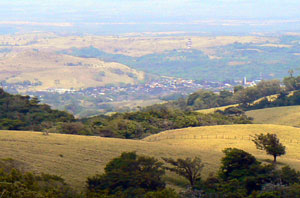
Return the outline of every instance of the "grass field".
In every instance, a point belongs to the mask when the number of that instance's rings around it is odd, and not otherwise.
[[[0,131],[0,141],[1,147],[0,154],[0,158],[12,158],[25,164],[25,169],[38,173],[43,172],[55,174],[62,176],[69,183],[79,188],[82,188],[87,177],[102,172],[105,165],[108,161],[126,151],[137,151],[138,154],[143,154],[153,156],[159,159],[162,157],[169,157],[178,158],[200,156],[205,164],[203,172],[204,177],[218,169],[220,160],[223,155],[222,150],[228,147],[235,147],[243,149],[253,154],[262,160],[267,159],[271,160],[272,156],[268,156],[262,151],[256,150],[254,144],[249,140],[249,136],[258,133],[277,133],[287,148],[287,155],[279,158],[278,162],[290,164],[291,166],[300,170],[299,150],[300,148],[300,129],[287,126],[271,125],[255,125],[236,125],[220,126],[198,127],[167,131],[156,135],[150,136],[142,140],[129,140],[109,138],[56,134],[52,134],[45,136],[38,132],[26,132],[4,131]]]
[[[271,124],[275,124],[293,126],[300,127],[300,106],[287,106],[285,107],[277,107],[269,108],[254,110],[246,112],[246,115],[254,118],[254,123]]]
[[[63,88],[68,89],[73,88],[77,89],[82,88],[102,86],[112,83],[114,84],[125,83],[135,84],[139,80],[144,80],[144,73],[130,68],[128,66],[117,63],[109,62],[104,62],[98,59],[92,58],[81,58],[48,52],[30,51],[25,52],[19,52],[15,53],[13,52],[4,57],[0,58],[0,80],[4,79],[9,83],[15,83],[27,81],[34,83],[40,82],[40,85],[36,86],[30,86],[28,90],[44,90],[50,88]],[[22,88],[20,88],[19,92],[27,91]]]
[[[237,104],[233,105],[231,105],[219,107],[212,108],[206,109],[197,110],[196,112],[207,114],[209,113],[213,113],[217,110],[222,110],[222,111],[226,109],[226,108],[233,107],[237,106]]]

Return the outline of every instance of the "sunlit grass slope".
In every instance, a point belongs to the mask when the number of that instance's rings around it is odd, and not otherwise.
[[[300,106],[287,106],[285,107],[277,107],[254,110],[246,112],[246,115],[254,118],[254,123],[271,124],[294,126],[300,127]]]
[[[239,105],[240,104],[232,104],[234,105],[230,105],[218,107],[206,109],[197,110],[196,112],[202,113],[206,114],[215,112],[216,110],[220,110],[224,111],[227,108],[231,107],[235,107]],[[273,101],[277,99],[278,95],[279,94],[273,94],[275,95],[271,95],[266,97],[269,101]],[[258,103],[264,99],[265,99],[265,97],[261,97],[263,98],[260,98],[256,100],[251,103],[253,106],[253,104],[257,104]],[[289,95],[293,95],[294,92],[293,91],[289,93]]]
[[[145,138],[145,140],[153,142],[159,142],[163,145],[170,145],[174,146],[178,149],[187,149],[198,153],[206,164],[205,175],[210,171],[215,171],[219,166],[220,159],[223,155],[221,151],[225,148],[232,147],[239,148],[251,153],[261,160],[272,160],[272,156],[267,156],[264,151],[260,151],[256,149],[251,137],[252,136],[258,133],[276,133],[280,140],[286,147],[287,154],[279,158],[279,162],[288,164],[297,169],[300,170],[300,129],[288,126],[265,124],[251,124],[247,125],[231,125],[199,127],[180,129],[167,131]]]
[[[206,114],[213,113],[218,110],[220,110],[224,111],[226,108],[233,107],[237,106],[237,104],[233,104],[235,105],[230,105],[218,107],[206,109],[197,110],[196,112],[202,113]]]
[[[0,131],[0,158],[11,158],[23,162],[27,170],[37,172],[43,172],[60,175],[69,183],[77,187],[83,187],[87,177],[98,173],[102,173],[104,168],[108,161],[126,151],[137,151],[138,154],[143,154],[153,156],[159,159],[166,157],[178,158],[200,156],[205,164],[202,176],[206,176],[211,172],[217,171],[222,154],[223,149],[229,147],[236,147],[252,153],[260,159],[273,159],[263,152],[256,150],[254,145],[249,139],[249,135],[268,132],[273,133],[277,133],[287,147],[287,155],[279,158],[278,162],[290,164],[291,166],[300,170],[300,129],[287,126],[269,125],[254,125],[236,125],[220,126],[198,127],[167,131],[156,135],[150,136],[142,140],[129,140],[109,138],[56,134],[52,134],[45,136],[38,132],[28,132]]]
[[[140,140],[131,140],[108,138],[75,135],[55,134],[50,134],[46,136],[39,132],[0,131],[0,143],[1,147],[0,154],[0,158],[12,158],[25,164],[25,170],[37,172],[35,173],[43,172],[60,175],[69,183],[77,187],[84,187],[85,183],[87,177],[98,173],[102,173],[105,166],[111,159],[118,156],[125,151],[137,151],[138,154],[143,154],[153,156],[158,158],[165,157],[178,157],[195,156],[198,154],[196,151],[188,149],[179,149],[175,146],[153,142],[149,142]]]

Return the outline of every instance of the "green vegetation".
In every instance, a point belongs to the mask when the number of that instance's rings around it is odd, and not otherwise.
[[[165,130],[199,126],[219,125],[234,124],[246,124],[251,123],[250,119],[243,115],[229,116],[223,115],[219,113],[206,114],[202,114],[194,112],[188,111],[183,111],[179,109],[174,108],[170,108],[164,105],[155,105],[143,109],[139,111],[135,112],[125,113],[117,113],[110,116],[96,116],[92,118],[84,120],[83,121],[86,126],[91,126],[91,130],[92,134],[98,135],[106,137],[114,137],[131,139],[134,138],[142,138],[148,135],[158,133]]]
[[[223,150],[224,156],[221,160],[221,165],[217,176],[210,175],[206,180],[201,180],[200,173],[203,167],[200,158],[196,157],[193,161],[189,158],[175,160],[171,158],[164,158],[165,162],[172,165],[172,167],[166,167],[166,169],[186,178],[190,183],[192,188],[181,191],[179,195],[175,193],[172,189],[166,189],[165,184],[162,178],[164,171],[162,167],[162,163],[158,162],[156,159],[144,156],[137,156],[135,152],[122,153],[121,156],[113,159],[106,165],[104,174],[91,177],[87,179],[87,197],[104,197],[109,198],[124,197],[139,197],[143,198],[152,197],[170,197],[174,198],[199,197],[208,197],[221,195],[225,197],[249,198],[260,197],[266,197],[266,195],[273,195],[270,197],[281,197],[285,192],[291,197],[300,196],[300,190],[295,190],[299,187],[300,177],[300,173],[286,165],[280,169],[276,168],[273,164],[263,164],[257,160],[254,156],[240,149],[234,148],[228,148]]]
[[[291,42],[291,40],[298,41],[299,37],[289,37],[289,46],[280,46],[264,45],[252,43],[235,43],[224,46],[212,47],[214,54],[213,56],[218,58],[211,58],[202,51],[194,49],[183,49],[167,51],[161,53],[157,53],[136,57],[127,56],[119,54],[113,54],[104,52],[92,46],[85,48],[73,48],[61,52],[80,57],[94,57],[99,58],[105,61],[122,63],[136,69],[149,73],[167,76],[171,76],[197,80],[221,81],[232,80],[237,80],[241,79],[245,76],[249,79],[254,80],[259,79],[261,75],[262,79],[283,78],[286,71],[290,69],[296,69],[300,62],[300,56],[297,55],[300,49],[298,42]],[[287,42],[284,35],[281,42]]]
[[[28,96],[12,95],[0,89],[0,129],[13,130],[35,130],[39,131],[45,128],[49,128],[53,125],[58,122],[69,122],[74,120],[74,116],[66,112],[56,110],[52,110],[49,105],[43,104],[39,104],[38,98],[31,98]]]
[[[162,179],[163,174],[164,176],[164,171],[162,167],[162,163],[153,158],[144,156],[137,156],[137,154],[133,152],[127,153],[122,153],[120,157],[115,158],[108,163],[105,168],[105,173],[101,175],[97,175],[88,179],[87,184],[88,193],[88,197],[92,197],[96,194],[115,195],[119,197],[124,197],[131,198],[138,197],[148,192],[162,190],[165,188],[165,183]]]
[[[286,153],[285,148],[279,141],[276,134],[269,134],[269,133],[265,135],[263,134],[256,134],[253,140],[253,141],[258,149],[261,150],[265,150],[267,153],[268,154],[273,156],[274,158],[274,164],[276,161],[277,156],[280,156],[285,154]]]
[[[97,116],[80,120],[75,120],[73,116],[65,112],[51,109],[50,106],[43,104],[39,104],[39,101],[35,98],[30,98],[29,96],[11,95],[0,89],[0,129],[11,130],[31,130],[51,132],[71,134],[88,135],[98,135],[106,137],[114,137],[131,139],[136,138],[142,138],[148,135],[157,133],[165,130],[181,128],[193,126],[202,126],[224,124],[235,124],[252,123],[246,116],[228,116],[217,113],[209,114],[200,114],[188,111],[184,111],[174,108],[169,108],[163,105],[156,105],[148,107],[136,112],[126,113],[117,113],[110,116]]]
[[[269,98],[265,97],[261,99],[261,100],[250,105],[245,105],[243,106],[244,110],[249,110],[266,108],[271,107],[286,106],[299,105],[300,103],[300,90],[299,92],[300,86],[299,87],[300,81],[300,76],[296,77],[293,76],[293,70],[289,70],[290,76],[283,79],[284,88],[277,87],[276,90],[274,86],[272,92],[277,94],[277,96],[275,99],[271,100]],[[263,90],[262,87],[259,87],[259,83],[257,87],[259,90]],[[269,92],[269,95],[271,95],[271,92]]]
[[[43,197],[50,198],[73,198],[80,197],[78,193],[71,188],[61,177],[54,175],[44,174],[38,175],[28,172],[24,173],[14,167],[14,160],[10,159],[2,159],[0,162],[0,197],[3,198],[45,198]]]
[[[138,111],[125,113],[116,113],[110,116],[96,116],[79,120],[74,119],[72,115],[65,112],[51,109],[48,105],[40,104],[37,98],[31,98],[27,96],[13,95],[7,93],[1,89],[0,96],[0,106],[1,110],[0,119],[0,129],[19,130],[30,130],[83,135],[97,135],[107,137],[113,137],[131,139],[137,139],[166,130],[183,128],[188,127],[216,125],[239,124],[247,124],[252,122],[243,112],[248,110],[273,106],[294,105],[299,103],[300,91],[295,91],[291,96],[286,91],[288,85],[294,85],[289,81],[296,81],[295,86],[290,86],[289,90],[297,89],[298,81],[292,75],[284,80],[286,87],[282,88],[279,80],[262,81],[255,86],[244,88],[239,86],[234,89],[234,93],[224,90],[217,94],[210,91],[200,90],[190,95],[186,98],[182,98],[162,104],[142,108]],[[194,110],[210,108],[228,105],[239,104],[241,105],[234,107],[234,106],[208,114],[204,114],[193,112]],[[268,96],[280,93],[275,100],[269,100]]]
[[[233,93],[227,90],[223,90],[218,93],[215,93],[211,91],[204,90],[200,90],[196,92],[191,94],[186,98],[181,98],[175,101],[171,101],[162,105],[168,106],[174,108],[178,108],[187,111],[191,111],[225,106],[239,104],[239,108],[242,108],[243,110],[247,110],[250,108],[254,108],[253,102],[264,97],[267,101],[267,96],[268,96],[282,92],[283,90],[280,85],[280,81],[276,80],[271,80],[269,81],[263,81],[259,82],[256,86],[250,87],[245,88],[241,86],[236,86]],[[230,111],[224,113],[230,114]],[[234,114],[237,114],[237,112],[231,112]],[[231,109],[237,111],[237,109]],[[242,114],[242,112],[239,113]]]
[[[201,126],[235,124],[244,124],[251,123],[251,120],[245,116],[244,111],[259,108],[264,108],[270,106],[293,105],[299,103],[300,92],[296,91],[292,95],[288,95],[284,88],[281,88],[279,80],[272,80],[270,81],[262,81],[255,86],[246,88],[240,87],[235,87],[235,93],[225,90],[217,94],[210,91],[200,90],[190,95],[186,98],[181,98],[177,100],[158,105],[153,105],[145,108],[141,108],[139,111],[126,113],[116,113],[110,116],[96,116],[79,120],[75,120],[73,116],[65,112],[53,110],[47,105],[41,105],[37,99],[26,96],[12,95],[1,90],[1,110],[2,108],[0,127],[1,129],[28,130],[36,130],[69,134],[92,135],[97,135],[107,137],[112,137],[132,139],[137,139],[166,130],[190,127]],[[204,114],[193,112],[195,110],[223,106],[233,104],[241,104],[236,107],[232,106],[222,111],[219,110],[213,113],[208,114]],[[269,100],[267,96],[280,93],[278,97],[274,101]],[[285,79],[286,87],[293,77],[292,76]],[[253,103],[257,98],[259,100]]]
[[[300,105],[300,92],[298,89],[296,92],[295,90],[291,96],[288,92],[283,91],[278,94],[277,98],[273,100],[269,100],[268,98],[264,98],[258,102],[254,104],[250,105],[243,109],[248,110],[252,110],[266,108],[274,107],[287,106]]]
[[[234,148],[228,148],[223,151],[225,155],[221,161],[221,166],[219,171],[219,175],[218,175],[221,180],[219,187],[222,191],[240,197],[244,197],[252,193],[252,191],[261,190],[263,184],[268,182],[271,173],[274,168],[268,165],[265,166],[258,162],[255,157],[248,153],[242,150]]]
[[[128,193],[138,193],[143,191],[147,194],[140,196],[155,197],[179,197],[190,197],[194,194],[200,194],[204,197],[215,196],[209,193],[218,193],[232,197],[250,197],[267,193],[279,194],[285,191],[292,197],[299,194],[300,173],[285,165],[288,164],[299,170],[298,161],[299,151],[299,144],[286,140],[290,138],[299,139],[299,129],[290,127],[270,125],[240,125],[228,126],[195,127],[186,129],[174,130],[177,136],[191,134],[192,139],[162,139],[154,142],[108,138],[99,138],[75,135],[55,134],[44,136],[40,133],[1,131],[1,143],[2,147],[1,156],[12,156],[25,162],[33,172],[55,173],[62,176],[70,185],[75,186],[86,195],[85,182],[87,178],[100,178],[106,174],[112,176],[102,181],[101,186],[109,187],[112,181],[120,188],[122,192],[117,192],[118,187],[114,186],[115,194],[108,194],[109,188],[89,192],[91,196],[111,198],[122,197],[122,193],[128,190]],[[132,184],[140,184],[135,181],[153,181],[152,173],[150,177],[143,175],[154,169],[142,169],[154,164],[147,160],[152,158],[144,155],[171,158],[175,161],[184,161],[188,167],[196,167],[193,159],[200,158],[203,162],[204,167],[201,171],[201,178],[194,183],[194,189],[188,189],[188,179],[184,182],[171,183],[168,179],[170,175],[169,171],[166,171],[167,176],[161,175],[162,182],[167,183],[167,187],[175,188],[177,192],[184,191],[179,195],[170,189],[160,189],[153,191],[144,190],[135,191],[135,187],[131,188],[124,187],[122,181],[128,181]],[[282,157],[274,167],[268,156],[258,151],[250,139],[240,139],[239,134],[253,134],[271,130],[275,130],[282,141],[286,142],[287,150],[287,155]],[[217,169],[224,166],[233,168],[226,180],[218,176],[221,169],[214,175],[208,174],[212,172],[216,173]],[[194,139],[195,134],[202,135],[208,134],[215,138],[225,134],[226,139]],[[137,150],[136,158],[131,157],[121,153],[125,151],[129,152],[133,150]],[[229,147],[238,152],[229,152],[224,156],[219,151]],[[154,136],[172,136],[169,131]],[[129,164],[133,164],[130,169],[128,175],[126,167]],[[226,164],[219,160],[226,156]],[[112,169],[105,171],[105,164]],[[247,152],[255,153],[255,158]],[[168,163],[164,166],[175,167]],[[187,160],[188,156],[192,160]],[[231,134],[232,138],[228,139]]]
[[[300,81],[300,77],[294,77],[291,75],[290,77],[286,77],[283,81],[284,87],[281,86],[281,82],[279,80],[261,81],[257,85],[250,87],[236,86],[233,93],[229,91],[225,90],[215,93],[211,91],[200,90],[190,95],[186,98],[181,98],[177,100],[166,103],[165,106],[182,109],[188,111],[196,110],[209,109],[216,108],[215,111],[224,115],[240,115],[244,114],[244,111],[248,111],[258,109],[273,107],[285,106],[300,105],[300,86],[299,88]],[[216,107],[225,107],[221,110]]]
[[[204,166],[202,163],[201,159],[198,157],[196,157],[192,160],[191,158],[181,159],[180,158],[176,160],[175,160],[171,158],[163,158],[164,161],[169,164],[173,166],[174,167],[166,167],[167,170],[174,172],[181,176],[182,176],[188,180],[189,180],[191,187],[193,188],[196,182],[201,180],[201,171]]]

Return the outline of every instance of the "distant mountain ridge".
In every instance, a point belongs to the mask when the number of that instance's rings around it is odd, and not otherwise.
[[[241,43],[237,42],[224,45],[207,47],[200,50],[195,48],[187,49],[189,47],[158,52],[137,57],[121,54],[104,52],[100,49],[93,46],[81,48],[71,48],[67,50],[63,50],[62,53],[80,57],[97,58],[106,61],[118,62],[129,66],[129,67],[149,73],[164,76],[169,76],[196,80],[219,81],[223,81],[240,80],[245,77],[250,80],[282,78],[286,76],[288,70],[293,69],[297,70],[300,63],[300,36],[282,36],[277,43],[255,43],[251,42],[247,43]]]

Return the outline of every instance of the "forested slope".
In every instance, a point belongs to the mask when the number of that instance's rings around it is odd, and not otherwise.
[[[51,126],[58,122],[69,122],[74,120],[74,116],[66,112],[51,109],[49,105],[43,104],[39,104],[38,98],[30,98],[29,96],[13,95],[6,92],[2,89],[0,89],[0,129],[17,130],[41,130]]]

